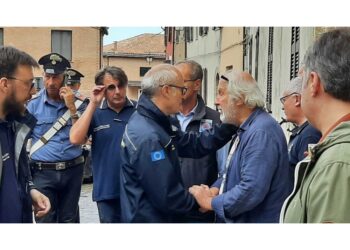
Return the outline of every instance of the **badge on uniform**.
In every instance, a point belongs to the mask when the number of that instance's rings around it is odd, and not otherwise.
[[[165,154],[164,150],[161,150],[157,151],[151,152],[151,159],[153,162],[165,159]]]
[[[199,132],[204,132],[202,131],[208,130],[212,128],[213,121],[209,119],[201,119],[200,124]]]

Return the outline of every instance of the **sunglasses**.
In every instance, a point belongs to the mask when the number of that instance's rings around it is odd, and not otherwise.
[[[7,77],[7,79],[15,80],[20,81],[26,84],[26,85],[30,85],[30,89],[32,89],[34,86],[35,84],[36,83],[31,80],[27,80],[29,81],[22,80],[14,77]],[[31,83],[28,82],[31,81]]]

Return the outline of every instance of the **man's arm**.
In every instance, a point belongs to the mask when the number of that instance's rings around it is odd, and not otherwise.
[[[70,142],[73,144],[83,144],[87,141],[87,136],[91,121],[94,113],[96,109],[100,104],[103,98],[104,94],[104,86],[95,86],[92,92],[90,101],[86,109],[80,118],[75,122],[70,130]]]
[[[195,158],[200,158],[217,150],[224,146],[229,140],[231,140],[233,135],[237,132],[238,128],[232,124],[224,123],[220,125],[215,125],[212,129],[203,131],[202,133],[190,131],[192,132],[184,133],[179,130],[178,139],[178,153],[180,157]]]

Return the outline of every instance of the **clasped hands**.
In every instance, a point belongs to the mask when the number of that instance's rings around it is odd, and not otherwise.
[[[189,192],[193,195],[200,207],[199,211],[203,213],[213,210],[211,204],[212,199],[219,194],[219,189],[215,187],[210,188],[206,185],[201,184],[200,186],[198,185],[193,185],[193,186],[189,188]]]

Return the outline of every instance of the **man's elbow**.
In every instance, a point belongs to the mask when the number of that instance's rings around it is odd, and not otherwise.
[[[79,145],[84,144],[86,140],[85,136],[81,136],[77,135],[74,133],[70,133],[70,142],[74,145]]]

